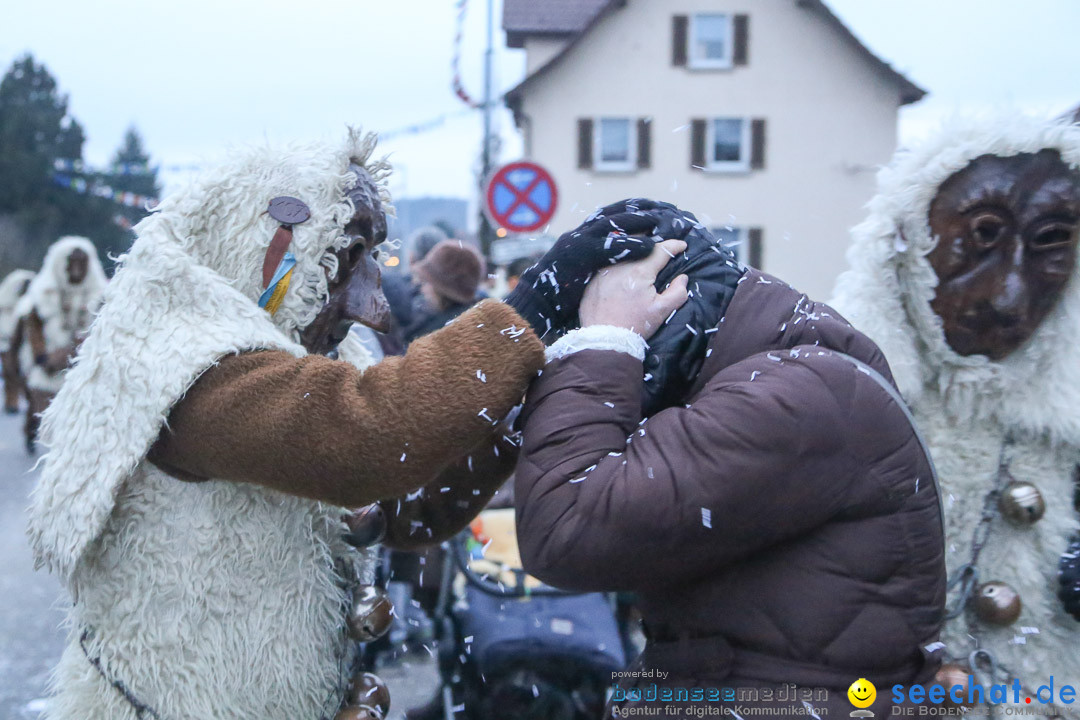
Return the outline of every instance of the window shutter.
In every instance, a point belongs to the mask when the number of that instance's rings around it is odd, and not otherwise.
[[[749,16],[744,14],[739,14],[734,16],[734,43],[732,60],[734,65],[748,65]]]
[[[652,123],[650,118],[639,118],[637,124],[637,168],[648,169],[651,165],[651,139],[650,132]]]
[[[674,66],[687,66],[688,19],[688,16],[682,15],[677,15],[673,17],[672,30],[672,62]]]
[[[766,134],[766,119],[752,119],[751,134],[751,152],[750,165],[751,169],[759,170],[765,168]]]
[[[706,120],[702,119],[693,119],[691,127],[691,139],[692,143],[691,156],[691,165],[692,169],[703,170],[706,164]]]
[[[578,169],[591,169],[593,166],[593,120],[590,118],[583,118],[578,120]]]
[[[748,235],[748,264],[757,269],[761,270],[763,257],[762,230],[760,227],[749,228]]]

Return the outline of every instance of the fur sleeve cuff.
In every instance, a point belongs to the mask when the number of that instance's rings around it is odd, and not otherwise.
[[[606,325],[595,325],[573,330],[548,347],[545,352],[547,363],[582,350],[609,350],[627,353],[639,360],[644,360],[647,344],[641,335],[629,329]]]

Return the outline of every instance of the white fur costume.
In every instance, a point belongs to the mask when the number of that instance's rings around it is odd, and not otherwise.
[[[23,285],[34,278],[34,272],[18,269],[8,274],[0,284],[0,352],[5,352],[10,349],[10,344],[18,319],[15,313],[15,309],[20,297],[19,293],[23,287]]]
[[[847,254],[852,268],[839,278],[833,305],[880,346],[930,445],[940,475],[946,522],[946,555],[950,576],[970,558],[973,534],[982,516],[985,495],[995,486],[999,456],[1007,433],[1014,433],[1015,443],[1006,455],[1012,476],[1037,486],[1046,500],[1046,515],[1029,528],[1014,528],[1000,517],[994,518],[989,541],[978,560],[979,582],[1005,581],[1020,594],[1024,607],[1017,623],[1003,628],[991,628],[965,614],[947,623],[943,637],[950,655],[966,659],[975,646],[972,636],[1032,690],[1055,676],[1055,685],[1080,684],[1080,623],[1064,612],[1057,595],[1059,559],[1080,524],[1073,506],[1073,472],[1080,458],[1080,358],[1075,349],[1080,330],[1080,281],[1074,276],[1057,306],[1026,344],[998,363],[984,356],[960,357],[947,345],[940,320],[930,306],[938,280],[925,255],[937,244],[928,227],[928,209],[942,182],[985,154],[1005,156],[1056,148],[1069,166],[1080,170],[1080,128],[1012,117],[994,122],[957,121],[920,148],[900,152],[879,175],[879,194],[869,203],[870,216],[853,231],[855,242]]]
[[[76,236],[65,236],[53,243],[47,251],[41,268],[16,306],[15,312],[16,318],[22,318],[34,311],[42,322],[46,353],[70,347],[88,329],[95,313],[101,302],[107,281],[95,247],[88,238]],[[23,342],[26,349],[27,387],[55,394],[61,386],[66,373],[59,372],[51,374],[42,367],[33,363],[28,342]],[[87,274],[81,283],[74,285],[70,283],[67,271],[68,258],[78,249],[88,256]]]
[[[270,347],[303,356],[298,332],[314,318],[328,296],[326,269],[336,273],[335,251],[350,242],[342,230],[354,212],[344,194],[353,181],[349,158],[367,169],[382,190],[387,165],[369,161],[375,139],[351,132],[345,144],[262,148],[242,154],[167,200],[136,228],[138,237],[106,292],[104,304],[62,388],[43,418],[42,438],[49,451],[33,498],[29,534],[38,561],[64,578],[75,601],[70,618],[71,638],[58,669],[49,717],[54,720],[133,720],[137,713],[86,657],[98,658],[103,670],[163,720],[315,720],[335,713],[343,691],[344,609],[346,577],[362,569],[342,539],[341,509],[251,485],[224,481],[180,482],[144,460],[170,409],[199,376],[224,355]],[[284,194],[302,199],[312,211],[311,219],[295,226],[290,250],[298,261],[282,306],[273,317],[258,306],[263,258],[278,224],[266,212],[269,200]],[[85,654],[78,640],[89,629]]]

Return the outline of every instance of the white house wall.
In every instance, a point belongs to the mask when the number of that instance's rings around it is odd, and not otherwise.
[[[763,228],[763,268],[820,300],[826,298],[844,264],[849,228],[860,220],[874,186],[874,170],[894,152],[899,94],[898,84],[869,62],[856,46],[817,12],[797,6],[793,0],[633,0],[600,23],[560,61],[527,88],[522,107],[527,153],[554,173],[559,186],[560,205],[549,231],[556,235],[576,225],[596,207],[630,195],[665,199],[694,212],[710,226],[732,225]],[[672,15],[707,11],[749,14],[749,64],[724,71],[696,71],[672,65]],[[735,175],[702,173],[690,169],[691,119],[717,116],[767,119],[765,169]],[[592,116],[652,117],[652,168],[617,174],[577,169],[577,119]]]

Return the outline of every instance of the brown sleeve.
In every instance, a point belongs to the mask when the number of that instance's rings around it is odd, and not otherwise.
[[[512,472],[518,456],[518,445],[500,427],[479,446],[447,467],[434,481],[415,493],[393,500],[386,500],[381,503],[389,521],[385,544],[397,550],[416,550],[439,543],[455,535],[467,526],[487,505]]]
[[[446,466],[488,438],[494,424],[516,404],[543,363],[543,346],[516,312],[500,302],[486,301],[464,313],[452,324],[415,342],[404,356],[387,359],[362,373],[346,363],[315,356],[297,358],[280,351],[259,351],[228,357],[206,372],[170,411],[168,422],[148,456],[151,461],[182,479],[222,479],[252,483],[352,508],[403,495],[426,485]]]

